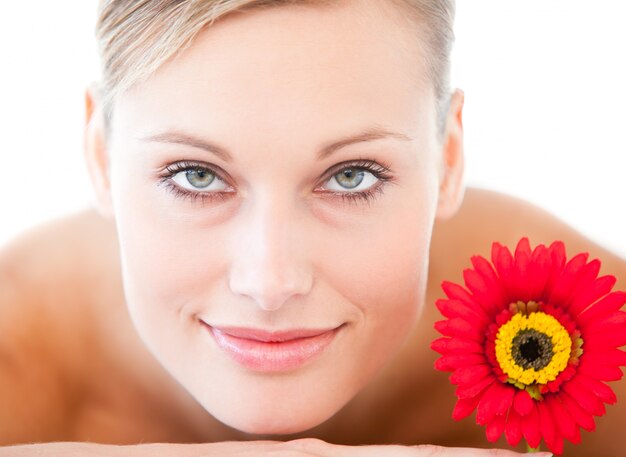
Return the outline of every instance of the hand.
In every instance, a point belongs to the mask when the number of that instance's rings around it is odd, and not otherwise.
[[[260,456],[281,457],[514,457],[523,455],[512,451],[493,449],[449,448],[430,445],[404,446],[400,445],[370,445],[352,446],[331,444],[319,439],[305,438],[286,442],[276,441],[234,441],[194,444],[156,443],[133,445],[113,445],[77,442],[56,442],[0,447],[0,457],[55,457],[59,455],[66,457],[169,457],[174,455],[178,457],[256,457]],[[550,457],[551,453],[534,453],[533,457]]]
[[[215,450],[234,457],[255,457],[259,455],[270,455],[274,457],[514,457],[524,455],[509,450],[465,448],[449,448],[431,445],[417,445],[413,446],[393,445],[370,445],[352,446],[331,444],[315,438],[305,438],[285,442],[273,441],[227,442],[213,443],[224,448]],[[552,453],[533,453],[533,457],[550,457]]]

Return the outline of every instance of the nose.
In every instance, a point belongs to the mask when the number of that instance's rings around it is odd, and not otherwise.
[[[302,241],[307,235],[300,230],[297,216],[288,205],[278,202],[277,198],[266,198],[263,202],[259,202],[255,205],[250,204],[245,214],[240,214],[233,249],[234,254],[230,274],[230,288],[233,293],[247,296],[253,299],[261,309],[268,311],[275,311],[281,308],[288,300],[297,295],[307,295],[312,285],[313,279],[306,261],[306,246]]]

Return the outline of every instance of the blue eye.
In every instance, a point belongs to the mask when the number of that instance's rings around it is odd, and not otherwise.
[[[329,189],[333,191],[339,191],[347,189],[356,189],[361,184],[365,182],[367,185],[362,191],[372,187],[376,182],[380,181],[372,172],[362,169],[354,167],[346,168],[332,176],[332,178],[329,182],[333,181],[339,185]]]
[[[196,165],[191,168],[183,169],[179,171],[173,170],[171,172],[172,174],[170,178],[181,187],[190,191],[198,191],[207,192],[207,190],[212,183],[216,181],[224,183],[217,175],[207,168]],[[214,188],[210,191],[220,191],[227,188],[223,186],[216,189]]]
[[[196,169],[194,170],[188,170],[185,172],[185,176],[188,183],[190,183],[193,187],[198,188],[206,188],[215,179],[215,175],[214,175],[206,170]]]

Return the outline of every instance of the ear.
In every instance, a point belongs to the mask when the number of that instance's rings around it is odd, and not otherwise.
[[[439,196],[436,214],[436,220],[443,220],[451,218],[459,209],[463,200],[465,187],[463,182],[464,174],[464,154],[462,113],[464,102],[464,94],[462,90],[456,89],[451,96],[450,106],[448,111],[445,131],[441,153],[441,162]]]
[[[113,212],[110,188],[109,165],[105,127],[104,114],[99,91],[96,84],[92,84],[85,90],[85,124],[83,145],[85,158],[90,177],[96,194],[96,205],[97,209],[101,215],[107,218],[113,218]]]

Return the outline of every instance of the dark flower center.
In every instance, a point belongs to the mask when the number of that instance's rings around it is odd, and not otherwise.
[[[519,331],[512,341],[511,346],[511,355],[514,361],[520,366],[525,369],[531,369],[540,370],[549,364],[554,354],[553,349],[553,345],[550,337],[544,333],[533,329],[524,329]]]

